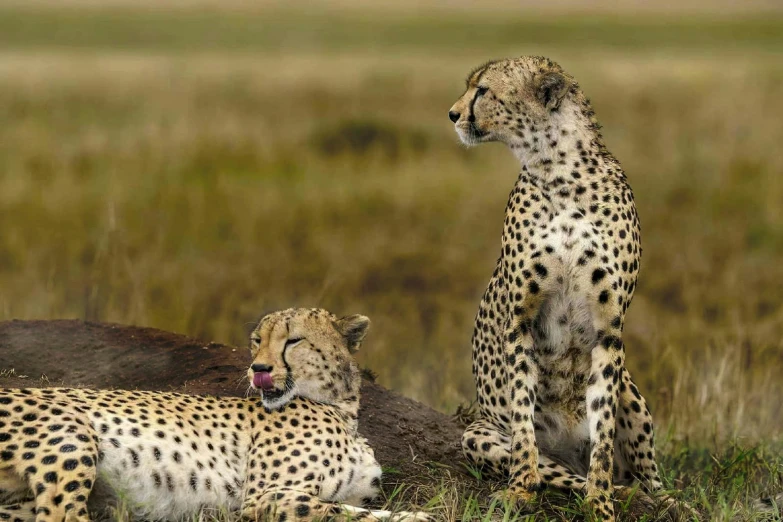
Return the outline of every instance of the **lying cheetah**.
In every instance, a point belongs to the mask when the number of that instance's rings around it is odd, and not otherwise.
[[[467,146],[490,141],[504,142],[521,162],[521,172],[509,198],[503,227],[501,255],[478,310],[473,337],[473,368],[481,417],[465,431],[462,442],[466,456],[476,463],[510,476],[507,496],[528,501],[545,483],[583,491],[601,520],[614,520],[611,494],[614,480],[625,483],[639,478],[647,492],[661,489],[655,459],[653,422],[647,406],[624,364],[623,322],[636,285],[641,253],[639,221],[630,187],[621,166],[606,148],[590,105],[575,80],[549,59],[538,56],[489,62],[469,74],[466,91],[448,112],[460,138]],[[587,476],[586,480],[567,468]]]
[[[251,334],[252,363],[247,373],[253,387],[260,390],[260,398],[223,398],[143,391],[68,389],[0,389],[0,502],[0,521],[89,521],[93,497],[105,491],[125,500],[135,519],[166,520],[191,518],[205,507],[239,511],[244,518],[286,520],[337,516],[354,520],[401,519],[426,519],[425,514],[369,511],[358,506],[379,495],[381,469],[365,439],[357,433],[360,378],[353,356],[364,337],[370,321],[360,314],[339,319],[324,310],[291,309],[264,316]]]

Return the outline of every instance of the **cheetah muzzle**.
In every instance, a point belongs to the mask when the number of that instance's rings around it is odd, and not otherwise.
[[[87,522],[96,507],[93,493],[106,491],[126,504],[134,520],[193,520],[205,507],[237,513],[249,520],[339,519],[364,520],[427,520],[426,514],[372,510],[359,507],[379,495],[381,470],[367,441],[357,433],[360,375],[352,355],[363,341],[370,320],[360,315],[338,318],[321,309],[289,309],[262,317],[252,334],[250,350],[253,361],[248,376],[262,397],[245,398],[197,396],[163,392],[53,388],[0,390],[0,505],[0,520],[19,522]]]

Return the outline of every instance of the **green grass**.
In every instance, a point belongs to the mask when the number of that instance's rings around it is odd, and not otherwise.
[[[608,144],[627,170],[641,215],[644,252],[639,286],[626,322],[627,363],[653,408],[667,484],[714,520],[729,520],[748,500],[780,488],[780,427],[783,420],[783,264],[783,160],[782,156],[783,22],[779,16],[696,17],[520,16],[466,10],[446,16],[325,10],[297,13],[283,9],[220,10],[62,7],[0,7],[0,319],[70,317],[148,325],[228,343],[245,344],[244,326],[265,311],[288,306],[322,306],[339,313],[367,313],[374,324],[359,358],[386,385],[448,412],[473,397],[469,343],[474,313],[497,256],[503,207],[518,168],[501,146],[461,148],[445,115],[470,68],[493,56],[535,52],[549,55],[574,74],[593,101]],[[448,521],[489,508],[484,499],[448,484],[426,497],[452,499],[441,511]],[[565,511],[549,518],[570,519],[578,516]]]

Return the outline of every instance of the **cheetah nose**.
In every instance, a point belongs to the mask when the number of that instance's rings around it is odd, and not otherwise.
[[[449,117],[451,121],[455,123],[459,120],[461,114],[455,111],[449,111]]]
[[[271,373],[273,367],[269,365],[256,363],[251,365],[251,369],[255,372],[267,372]]]

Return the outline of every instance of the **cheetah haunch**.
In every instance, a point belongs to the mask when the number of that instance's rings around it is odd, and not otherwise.
[[[595,513],[604,520],[615,519],[611,499],[613,482],[626,483],[638,478],[648,492],[662,488],[655,461],[652,417],[624,363],[623,322],[636,285],[641,253],[640,227],[630,187],[621,166],[605,147],[590,105],[575,80],[547,58],[524,57],[487,63],[469,74],[466,91],[448,113],[465,145],[494,141],[504,142],[521,162],[521,172],[508,200],[503,228],[501,254],[478,311],[473,337],[473,368],[481,417],[464,432],[463,447],[466,456],[478,465],[509,476],[507,495],[527,502],[546,484],[585,492]]]
[[[356,520],[426,518],[424,514],[371,511],[358,507],[379,494],[381,469],[365,439],[357,433],[360,375],[353,357],[365,335],[370,320],[360,314],[339,319],[324,310],[292,309],[264,316],[251,335],[252,364],[247,373],[254,388],[260,389],[260,398],[219,398],[171,393],[74,389],[34,389],[0,390],[0,502],[0,521],[89,521],[91,493],[108,493],[123,500],[136,519],[190,519],[204,508],[224,509],[252,520],[284,520],[341,517]]]

